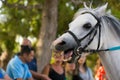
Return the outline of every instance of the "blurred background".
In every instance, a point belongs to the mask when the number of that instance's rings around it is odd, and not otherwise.
[[[38,70],[40,73],[44,66],[50,62],[51,55],[51,51],[50,46],[53,40],[54,40],[68,29],[68,25],[72,20],[74,14],[78,9],[83,7],[83,3],[86,2],[86,3],[89,7],[92,2],[92,8],[96,8],[97,7],[106,4],[104,3],[108,3],[108,10],[111,11],[111,15],[112,14],[119,19],[120,17],[120,0],[0,0],[0,54],[7,53],[7,58],[4,63],[4,67],[5,69],[6,65],[11,58],[15,55],[15,53],[19,51],[19,48],[23,38],[25,37],[31,40],[32,41],[32,45],[36,48],[36,54],[38,62]],[[88,66],[89,66],[93,69],[95,65],[96,61],[98,57],[97,54],[92,54],[94,55],[89,55],[87,59]]]

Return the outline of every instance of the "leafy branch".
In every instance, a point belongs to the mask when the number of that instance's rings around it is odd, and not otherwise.
[[[27,5],[27,6],[23,4],[19,4],[20,0],[17,1],[19,2],[15,3],[11,3],[13,4],[7,2],[7,0],[0,0],[3,4],[4,5],[10,8],[15,8],[28,10],[36,8],[34,9],[42,9],[42,4],[38,3],[40,4],[32,5]]]

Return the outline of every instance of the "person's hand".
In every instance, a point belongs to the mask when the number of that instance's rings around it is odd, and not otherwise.
[[[46,75],[43,75],[42,73],[41,77],[42,75],[42,80],[53,80],[51,79]]]

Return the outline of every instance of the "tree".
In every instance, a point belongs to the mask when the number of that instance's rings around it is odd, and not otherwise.
[[[51,54],[50,46],[53,40],[55,39],[57,30],[57,25],[58,27],[57,23],[58,9],[57,10],[58,6],[58,0],[51,0],[53,1],[49,0],[45,0],[45,2],[43,6],[42,17],[42,25],[40,30],[39,39],[37,45],[37,53],[38,67],[39,67],[38,70],[40,73],[42,69],[46,64],[48,64],[50,60]]]

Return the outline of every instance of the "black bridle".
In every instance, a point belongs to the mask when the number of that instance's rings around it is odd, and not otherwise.
[[[74,39],[77,44],[77,46],[74,50],[74,53],[73,58],[80,56],[78,57],[80,57],[82,53],[86,52],[90,52],[93,53],[93,52],[106,51],[104,50],[99,50],[100,45],[101,33],[101,29],[100,18],[97,17],[97,16],[90,12],[85,12],[81,14],[85,14],[87,13],[91,14],[97,21],[97,22],[95,26],[83,37],[79,39],[78,39],[75,34],[71,31],[67,31]],[[97,33],[97,31],[99,36],[98,37],[98,44],[97,49],[91,49],[89,50],[85,49],[89,46],[87,45],[90,45]],[[81,48],[81,42],[87,38],[89,35],[90,37],[90,38],[88,42],[83,46]],[[92,37],[91,38],[91,36],[92,36]]]
[[[90,53],[97,53],[103,51],[109,51],[120,50],[120,46],[115,46],[110,48],[104,49],[99,49],[100,47],[101,40],[100,42],[101,38],[101,21],[100,23],[101,19],[96,16],[96,15],[91,12],[85,12],[81,14],[85,14],[87,13],[91,14],[97,21],[96,25],[92,28],[91,29],[86,35],[83,35],[85,36],[79,39],[77,38],[75,34],[71,31],[67,31],[74,39],[77,44],[77,45],[74,50],[72,55],[72,59],[71,57],[70,61],[67,62],[74,62],[80,58],[82,54],[87,52]],[[96,35],[97,33],[98,35],[98,41],[97,48],[95,49],[87,49],[88,45],[90,45]],[[81,42],[85,40],[87,37],[90,37],[89,41],[83,46],[81,46]]]

